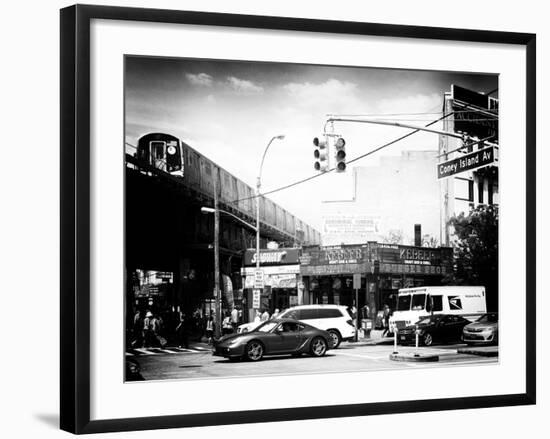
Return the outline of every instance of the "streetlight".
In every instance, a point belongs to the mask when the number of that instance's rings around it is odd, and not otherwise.
[[[222,213],[232,217],[247,226],[256,231],[256,227],[250,224],[231,213],[217,207],[217,188],[215,191],[215,208],[205,207],[201,207],[201,213],[205,214],[209,213],[213,213],[215,222],[214,227],[214,285],[216,301],[216,313],[217,321],[215,327],[215,336],[217,339],[221,335],[220,328],[222,320],[221,311],[221,304],[222,300],[221,295],[221,290],[219,286],[219,278],[220,274],[219,263],[219,214]]]
[[[260,204],[260,196],[261,178],[264,161],[268,150],[271,144],[275,139],[282,140],[285,138],[285,135],[279,135],[271,138],[264,151],[260,165],[258,177],[257,176],[256,193],[257,197],[256,198],[256,272],[259,272],[260,268]]]

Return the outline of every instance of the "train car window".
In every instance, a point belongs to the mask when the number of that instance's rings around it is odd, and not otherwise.
[[[164,158],[164,156],[165,142],[163,142],[155,141],[150,143],[151,150],[152,154],[155,159],[160,159]]]

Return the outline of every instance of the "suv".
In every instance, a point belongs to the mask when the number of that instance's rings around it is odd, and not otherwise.
[[[355,326],[352,318],[345,306],[337,305],[330,305],[302,305],[293,307],[286,310],[279,314],[276,318],[288,318],[302,321],[319,329],[329,332],[333,340],[333,349],[337,348],[342,340],[348,341],[354,338],[355,334]]]

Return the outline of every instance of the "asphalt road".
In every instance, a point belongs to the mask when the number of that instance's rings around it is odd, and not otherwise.
[[[438,353],[439,361],[430,363],[405,361],[394,361],[389,358],[393,350],[393,345],[359,345],[351,343],[342,343],[338,349],[328,351],[324,357],[315,358],[304,355],[297,358],[287,355],[283,356],[265,357],[259,362],[242,361],[232,362],[221,357],[216,357],[208,350],[194,350],[176,352],[176,350],[143,352],[136,355],[129,355],[139,363],[142,377],[146,380],[187,379],[203,379],[213,377],[244,377],[259,376],[364,371],[369,370],[399,369],[488,364],[498,363],[498,358],[456,352],[466,345],[445,345],[428,348],[422,347],[418,349],[420,353]],[[398,353],[414,352],[416,348],[398,346]]]

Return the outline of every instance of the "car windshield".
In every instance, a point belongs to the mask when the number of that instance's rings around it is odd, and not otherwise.
[[[256,328],[256,331],[264,332],[268,332],[272,330],[278,323],[276,322],[270,321],[268,321]]]
[[[419,324],[426,324],[437,321],[439,317],[437,316],[429,316],[421,319],[416,323]]]
[[[477,321],[481,323],[498,323],[498,315],[496,314],[486,314],[482,316],[477,320]]]
[[[412,300],[412,310],[423,310],[425,305],[426,298],[426,294],[414,294]]]
[[[406,311],[410,310],[411,296],[411,295],[406,294],[408,295],[402,295],[398,297],[397,306],[397,310],[400,311]]]

